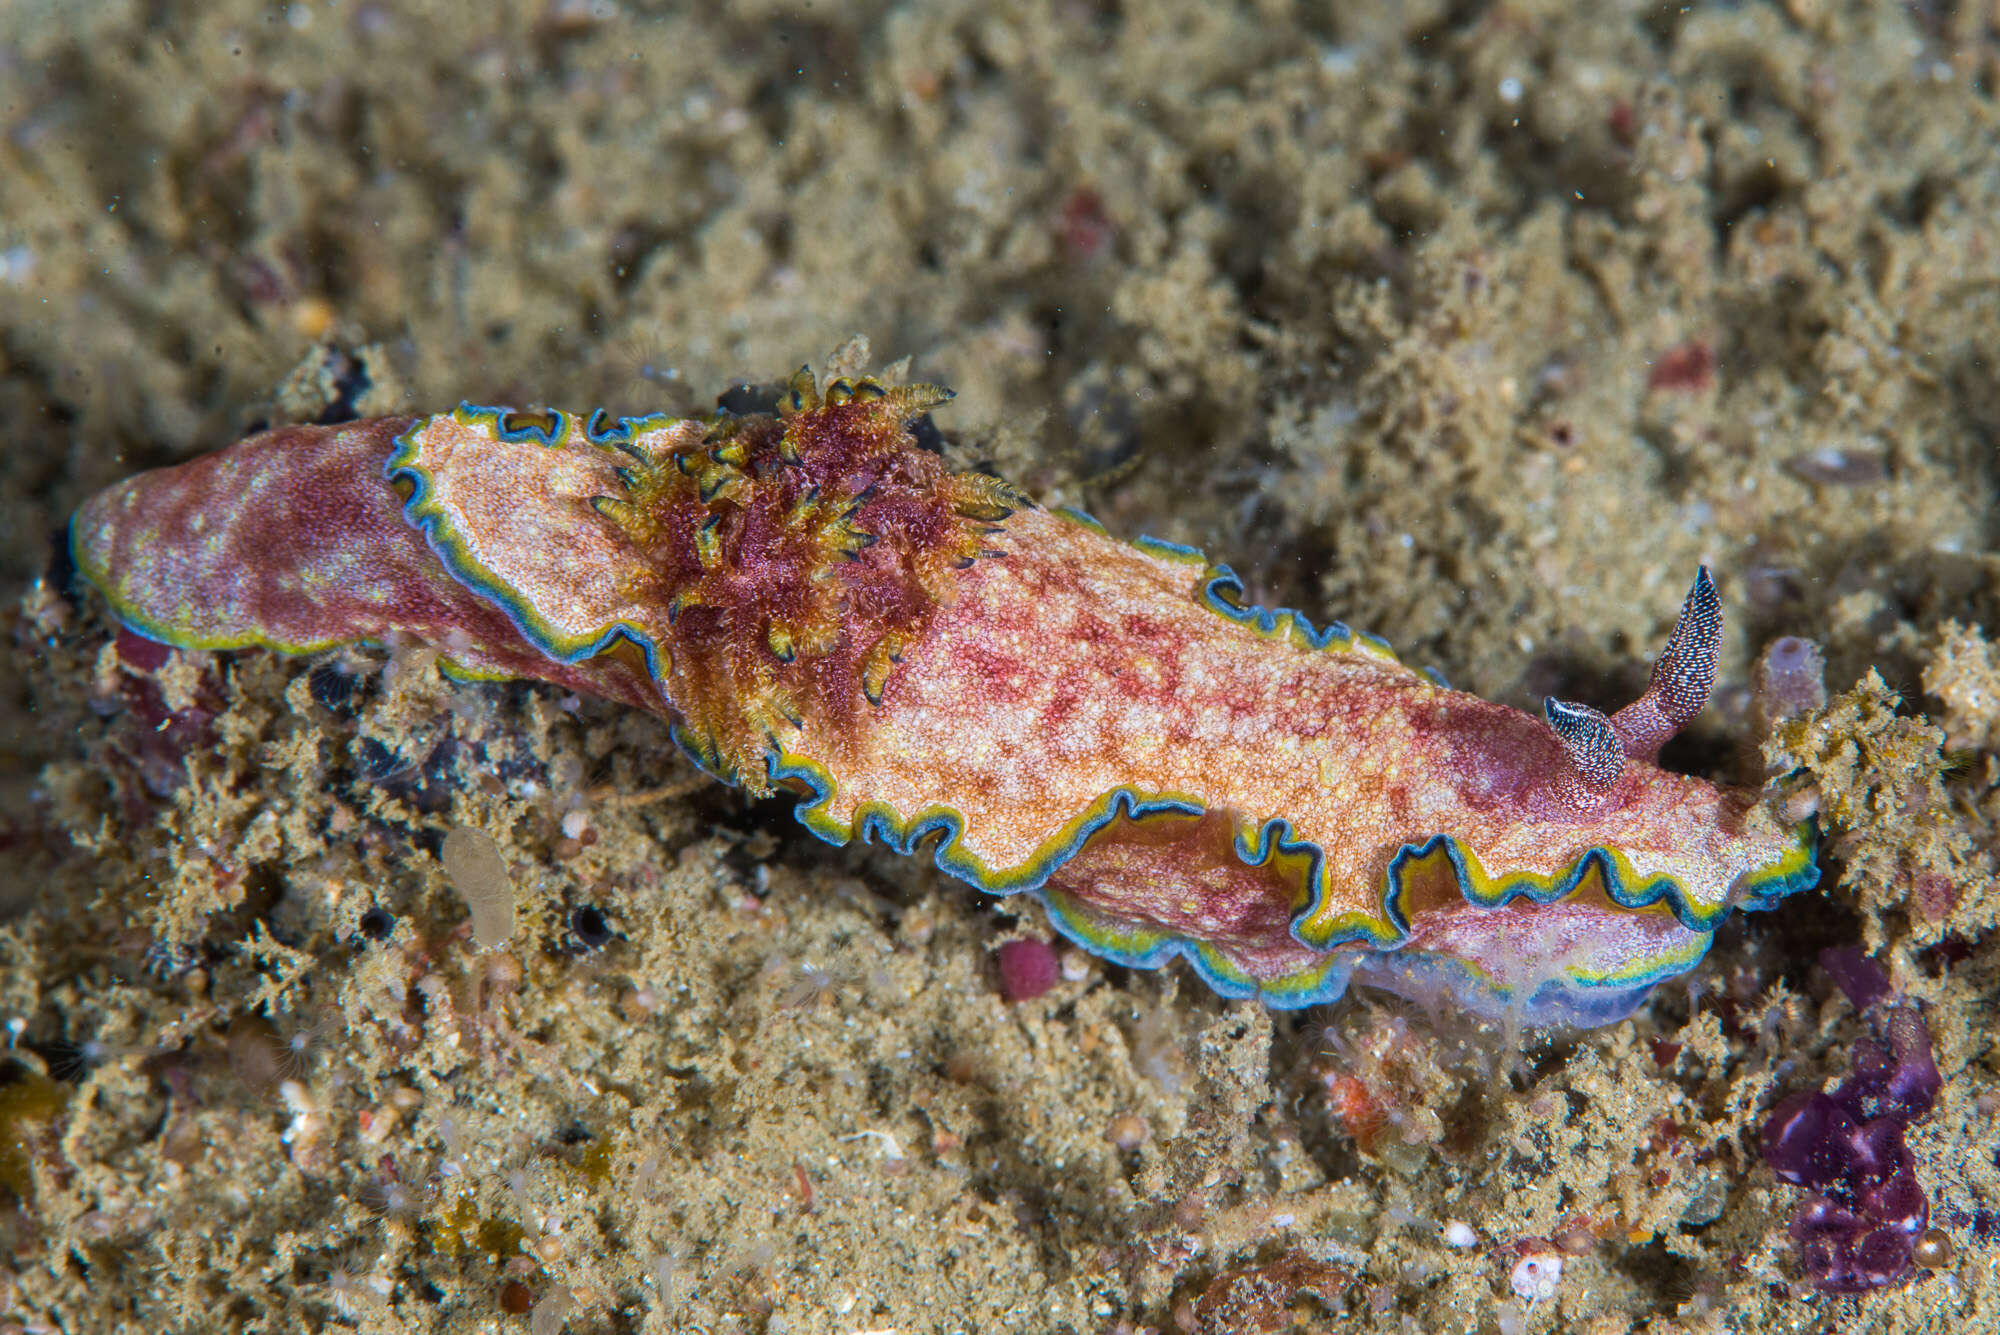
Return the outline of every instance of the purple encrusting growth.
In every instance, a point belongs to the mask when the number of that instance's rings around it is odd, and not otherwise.
[[[1852,1075],[1829,1092],[1806,1091],[1789,1096],[1773,1110],[1763,1129],[1763,1154],[1778,1178],[1812,1193],[1789,1227],[1804,1271],[1816,1286],[1829,1292],[1860,1292],[1904,1282],[1912,1272],[1914,1244],[1927,1228],[1929,1204],[1904,1137],[1908,1127],[1930,1114],[1942,1083],[1932,1052],[1931,1038],[1914,1002],[1899,998],[1882,968],[1855,947],[1822,951],[1821,964],[1888,1044],[1865,1038],[1854,1047]]]

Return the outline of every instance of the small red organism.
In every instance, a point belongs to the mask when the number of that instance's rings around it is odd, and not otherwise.
[[[1636,141],[1638,126],[1635,109],[1628,100],[1620,99],[1614,101],[1607,115],[1607,127],[1618,144],[1629,147]]]
[[[1362,1080],[1346,1072],[1326,1071],[1321,1074],[1326,1088],[1329,1111],[1345,1133],[1356,1141],[1357,1147],[1365,1154],[1373,1154],[1389,1121],[1382,1105]]]
[[[815,1207],[815,1193],[811,1180],[804,1167],[799,1161],[795,1160],[793,1166],[796,1187],[800,1200],[800,1213],[805,1214],[813,1214]]]
[[[1002,996],[1009,1002],[1021,1002],[1041,996],[1052,988],[1060,977],[1059,964],[1055,950],[1045,941],[1030,939],[1005,942],[995,952]]]
[[[1439,1139],[1443,1126],[1432,1106],[1439,1052],[1402,1016],[1378,1011],[1360,1024],[1326,1033],[1326,1050],[1314,1064],[1314,1071],[1326,1091],[1328,1112],[1363,1154],[1373,1155],[1392,1141],[1412,1145]]]
[[[1648,390],[1700,393],[1708,389],[1715,379],[1716,361],[1713,347],[1706,339],[1689,339],[1661,353],[1653,365],[1648,377]]]
[[[1096,190],[1086,186],[1073,190],[1059,208],[1057,231],[1066,261],[1073,266],[1084,267],[1096,264],[1108,256],[1116,237],[1116,227],[1107,215],[1102,198]]]

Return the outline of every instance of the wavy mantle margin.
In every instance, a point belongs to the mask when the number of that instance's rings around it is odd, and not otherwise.
[[[1279,816],[1235,835],[1235,850],[1247,865],[1264,866],[1280,855],[1303,858],[1311,868],[1293,905],[1292,937],[1323,957],[1296,973],[1260,982],[1237,969],[1215,946],[1165,930],[1107,922],[1046,882],[1115,820],[1201,816],[1208,808],[1190,795],[1120,787],[1099,797],[1017,866],[992,868],[964,847],[965,814],[938,803],[906,818],[883,802],[862,803],[846,822],[829,814],[840,787],[826,767],[808,756],[777,748],[766,761],[772,784],[793,780],[809,791],[794,810],[798,820],[822,840],[835,845],[876,841],[902,855],[915,855],[926,838],[941,834],[932,856],[938,868],[992,895],[1034,894],[1066,937],[1102,957],[1132,967],[1155,968],[1180,955],[1221,995],[1290,1010],[1340,998],[1357,967],[1380,974],[1385,956],[1401,971],[1448,971],[1453,992],[1476,991],[1501,1008],[1513,1004],[1511,990],[1467,960],[1399,949],[1410,935],[1405,869],[1444,857],[1467,903],[1491,911],[1523,897],[1540,906],[1555,903],[1577,890],[1596,869],[1612,902],[1636,912],[1664,905],[1700,939],[1695,949],[1650,957],[1634,968],[1603,976],[1576,971],[1542,984],[1526,1003],[1532,1013],[1614,1017],[1628,1012],[1652,985],[1698,964],[1718,921],[1733,908],[1762,909],[1817,882],[1816,831],[1808,821],[1784,859],[1741,879],[1740,902],[1702,911],[1673,877],[1662,876],[1640,883],[1620,850],[1593,846],[1564,871],[1546,876],[1528,872],[1493,878],[1459,839],[1443,833],[1397,850],[1383,881],[1380,915],[1350,914],[1326,925],[1311,920],[1328,898],[1323,853],[1314,842],[1294,837],[1290,822]]]

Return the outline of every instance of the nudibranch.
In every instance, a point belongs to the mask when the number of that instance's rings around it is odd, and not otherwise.
[[[1354,981],[1543,1024],[1604,1022],[1627,1013],[1655,982],[1695,966],[1730,908],[1762,908],[1817,881],[1812,829],[1786,823],[1753,795],[1657,768],[1659,746],[1703,707],[1712,685],[1721,620],[1714,587],[1700,574],[1641,700],[1612,715],[1549,699],[1540,718],[1454,690],[1404,665],[1374,636],[1245,603],[1238,578],[1192,549],[1156,540],[1119,541],[1082,513],[1039,509],[994,477],[950,471],[911,429],[948,391],[841,378],[824,388],[802,369],[770,413],[619,417],[469,406],[441,415],[271,429],[209,456],[128,479],[84,504],[70,527],[74,562],[131,630],[179,648],[312,652],[354,642],[425,642],[463,678],[535,678],[658,712],[702,767],[751,791],[796,793],[799,819],[825,841],[880,840],[992,893],[1037,896],[1060,932],[1101,957],[1149,968],[1181,955],[1221,994],[1290,1008],[1337,998]]]

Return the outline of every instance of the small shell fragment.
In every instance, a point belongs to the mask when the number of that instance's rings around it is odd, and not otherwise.
[[[1510,1286],[1518,1298],[1530,1305],[1553,1298],[1559,1286],[1563,1267],[1562,1257],[1550,1252],[1532,1252],[1523,1256],[1515,1263],[1510,1274]]]

